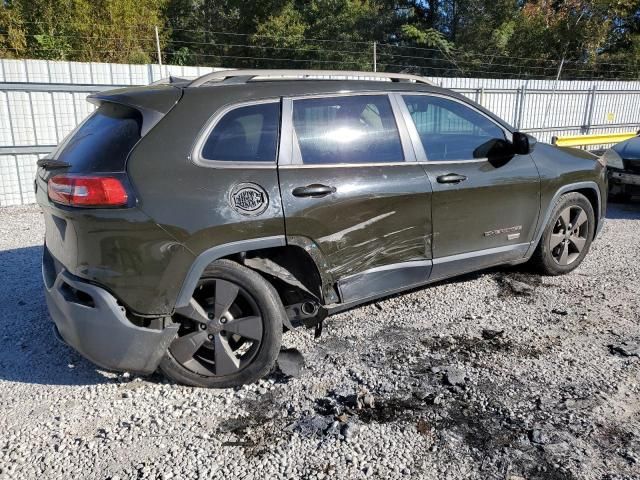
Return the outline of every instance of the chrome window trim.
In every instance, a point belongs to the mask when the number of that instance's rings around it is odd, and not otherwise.
[[[294,161],[294,143],[296,142],[295,133],[293,130],[293,122],[292,118],[293,110],[291,99],[287,98],[283,98],[282,101],[281,112],[280,135],[278,151],[278,157],[277,162],[280,167],[291,165]]]
[[[278,150],[272,161],[259,162],[253,161],[230,161],[209,159],[202,157],[202,150],[211,133],[224,116],[230,112],[240,108],[273,103],[281,103],[281,98],[279,97],[228,104],[218,109],[205,123],[198,135],[190,156],[193,163],[198,166],[209,168],[231,168],[272,169],[277,168]],[[282,129],[281,121],[278,128]],[[278,133],[282,136],[282,130]]]
[[[367,163],[346,163],[324,164],[287,164],[278,166],[281,169],[302,169],[325,168],[346,168],[369,167],[378,167],[401,166],[413,166],[420,165],[416,162],[369,162]]]
[[[488,158],[470,159],[437,160],[431,161],[428,159],[414,121],[403,98],[405,96],[422,96],[437,97],[456,102],[470,109],[483,116],[503,131],[505,136],[505,140],[512,141],[512,132],[489,116],[472,105],[460,99],[443,94],[426,92],[397,92],[392,94],[396,99],[405,124],[408,130],[414,146],[418,163],[426,165],[430,165],[460,163],[471,163],[488,161]]]
[[[416,158],[409,133],[400,116],[400,111],[388,92],[373,91],[341,92],[293,96],[284,98],[283,103],[290,103],[290,111],[287,111],[287,117],[285,118],[285,110],[283,106],[283,117],[282,128],[284,129],[286,124],[290,125],[290,129],[293,139],[291,147],[291,159],[290,163],[279,163],[280,168],[292,168],[292,166],[299,168],[330,168],[402,165],[411,164],[416,165]],[[395,162],[339,163],[315,164],[304,164],[302,160],[302,156],[299,144],[293,123],[293,103],[298,100],[330,98],[364,96],[386,96],[391,108],[399,137],[404,160]]]
[[[387,94],[392,110],[397,129],[400,137],[405,163],[415,163],[417,160],[415,152],[409,131],[404,120],[399,106],[397,100],[394,96]]]
[[[421,140],[417,131],[417,129],[404,100],[400,93],[394,93],[390,95],[395,98],[397,104],[400,112],[401,117],[410,136],[418,163],[423,163],[427,161],[427,157]]]
[[[305,94],[301,94],[289,96],[285,97],[292,101],[309,99],[334,98],[344,97],[363,96],[388,96],[390,92],[386,91],[374,90],[345,90],[343,91],[333,92],[331,93]]]
[[[434,165],[449,164],[456,163],[454,164],[475,163],[479,163],[488,161],[488,157],[477,158],[479,159],[456,160],[447,160],[429,161],[429,160],[417,162],[418,164],[423,165]]]

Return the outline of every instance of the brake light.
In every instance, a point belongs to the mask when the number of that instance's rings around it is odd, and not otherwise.
[[[118,178],[110,176],[91,176],[64,174],[52,177],[48,182],[48,196],[54,202],[66,205],[88,207],[110,207],[123,206],[127,205],[129,198],[126,188],[122,181]]]

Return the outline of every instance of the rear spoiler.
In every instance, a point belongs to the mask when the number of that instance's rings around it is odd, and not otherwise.
[[[149,84],[150,86],[161,85],[177,85],[186,86],[197,77],[184,77],[170,76],[165,78],[162,78]]]
[[[87,100],[94,105],[99,106],[105,102],[115,103],[129,107],[139,111],[143,119],[141,130],[141,136],[144,137],[178,102],[182,96],[182,89],[164,85],[158,85],[154,86],[125,88],[100,92],[88,96]]]

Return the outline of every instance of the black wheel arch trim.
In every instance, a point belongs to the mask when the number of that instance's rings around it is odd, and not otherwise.
[[[596,194],[597,198],[597,208],[593,210],[596,218],[596,224],[595,233],[599,232],[605,213],[601,211],[602,203],[601,193],[598,184],[594,181],[583,181],[564,185],[558,189],[547,206],[544,216],[540,216],[536,230],[536,234],[526,255],[527,258],[531,256],[539,243],[545,228],[549,220],[554,207],[559,197],[564,194],[585,189],[593,190]]]
[[[286,239],[284,235],[275,235],[277,236],[264,237],[233,242],[228,243],[209,248],[198,255],[189,270],[176,300],[175,308],[186,307],[189,303],[192,295],[205,269],[214,261],[227,256],[248,251],[268,248],[286,246]]]
[[[189,270],[176,301],[175,309],[187,306],[190,301],[197,284],[208,265],[221,258],[231,255],[254,250],[277,247],[282,247],[287,245],[286,238],[283,234],[274,236],[245,240],[224,244],[210,248],[198,255]],[[282,319],[284,325],[291,330],[295,329],[287,316]]]

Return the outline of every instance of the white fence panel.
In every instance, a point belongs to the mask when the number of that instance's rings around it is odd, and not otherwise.
[[[170,75],[181,77],[196,77],[212,71],[211,67],[139,65],[1,59],[0,64],[0,162],[0,206],[33,203],[33,178],[35,174],[35,162],[58,143],[95,108],[85,100],[91,92],[119,86],[145,85]],[[605,133],[637,130],[640,126],[640,81],[617,82],[613,81],[572,81],[428,77],[432,83],[456,90],[485,107],[517,128],[533,133],[541,141],[550,142],[553,136],[585,133]],[[2,84],[32,84],[23,90],[3,88]]]
[[[0,205],[4,206],[11,205],[21,205],[25,199],[20,192],[20,180],[16,156],[12,155],[1,155],[0,160]]]

